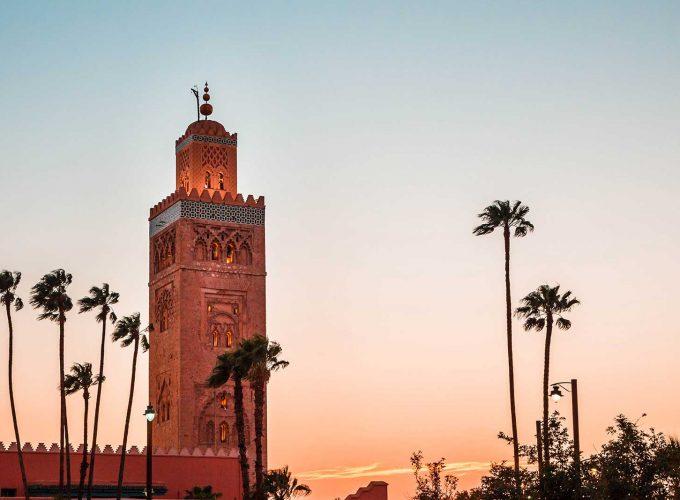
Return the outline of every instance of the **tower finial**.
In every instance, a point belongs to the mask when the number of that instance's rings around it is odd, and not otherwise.
[[[206,81],[204,89],[203,100],[205,101],[200,107],[200,113],[205,116],[206,121],[208,116],[212,114],[213,109],[212,105],[208,101],[210,100],[209,89],[207,81]]]

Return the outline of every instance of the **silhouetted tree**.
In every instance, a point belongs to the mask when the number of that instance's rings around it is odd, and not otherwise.
[[[256,447],[255,468],[256,483],[255,488],[255,500],[264,500],[263,483],[264,474],[263,459],[263,448],[262,444],[265,396],[266,385],[271,377],[271,373],[288,366],[290,362],[279,359],[283,348],[276,342],[269,341],[266,337],[258,335],[242,342],[240,349],[248,360],[249,369],[246,376],[254,391],[255,405],[254,421],[255,427],[255,443]]]
[[[13,333],[14,335],[11,313],[12,305],[17,312],[23,308],[23,303],[21,298],[16,295],[16,291],[21,279],[21,273],[4,270],[0,272],[0,303],[4,304],[8,323],[9,340],[8,355],[8,380],[10,405],[14,431],[17,448],[17,454],[24,491],[25,500],[29,500],[29,493],[25,467],[23,457],[22,446],[17,419],[13,388]]]
[[[521,496],[521,484],[519,458],[516,407],[515,402],[512,327],[512,309],[510,279],[510,244],[511,230],[515,237],[524,237],[529,232],[534,230],[534,225],[525,218],[530,209],[519,201],[514,202],[497,200],[491,205],[486,207],[478,216],[484,222],[473,230],[474,235],[485,235],[491,233],[498,228],[502,228],[503,233],[505,256],[505,285],[506,313],[506,328],[510,401],[511,419],[513,446],[514,466],[517,496]]]
[[[453,500],[457,486],[458,479],[452,475],[444,475],[445,461],[444,457],[438,461],[424,464],[422,451],[418,451],[413,453],[410,459],[416,484],[416,493],[412,500]],[[421,471],[427,468],[427,473],[423,475]]]
[[[565,312],[569,312],[574,305],[579,304],[578,300],[572,297],[571,290],[561,295],[559,286],[552,287],[546,284],[539,286],[537,290],[530,293],[521,300],[523,306],[516,308],[517,316],[525,319],[524,324],[525,331],[531,330],[542,331],[545,327],[546,333],[544,359],[543,392],[542,396],[543,406],[543,423],[544,471],[549,471],[550,465],[550,447],[548,421],[549,414],[548,405],[549,366],[550,362],[550,349],[553,329],[553,325],[557,325],[559,329],[568,330],[572,323],[561,315]]]
[[[91,363],[80,364],[76,363],[71,367],[71,373],[66,375],[64,381],[65,394],[70,395],[83,390],[84,408],[84,425],[83,440],[84,446],[82,460],[80,470],[80,477],[78,491],[78,499],[81,500],[83,496],[84,484],[88,466],[87,458],[88,444],[88,420],[89,410],[90,388],[99,384],[102,380],[99,376],[93,377]]]
[[[90,289],[90,295],[79,300],[80,309],[80,313],[88,312],[97,309],[96,321],[102,324],[100,348],[100,357],[98,379],[102,382],[104,381],[104,363],[106,332],[107,320],[114,324],[117,318],[111,306],[117,303],[119,299],[119,294],[111,291],[108,284],[104,283],[101,288],[94,286]],[[92,487],[94,475],[98,431],[99,425],[99,416],[102,388],[102,383],[98,383],[93,427],[93,433],[89,472],[87,488],[87,496],[88,500],[92,499]]]
[[[38,283],[32,287],[30,302],[33,307],[42,309],[42,313],[38,317],[39,321],[45,319],[59,323],[59,362],[60,372],[59,377],[61,406],[60,437],[60,479],[59,488],[60,494],[64,496],[64,469],[66,469],[67,490],[66,497],[71,497],[70,450],[66,403],[64,385],[64,338],[66,313],[72,309],[72,302],[66,291],[72,280],[72,275],[61,269],[57,269],[43,276]]]
[[[217,388],[223,386],[231,379],[234,381],[234,406],[236,417],[236,424],[240,463],[243,487],[244,499],[250,499],[249,465],[246,451],[245,422],[243,400],[243,380],[247,375],[250,369],[250,358],[246,355],[240,347],[234,351],[230,351],[222,354],[217,357],[217,361],[207,382],[207,386],[211,388]]]
[[[135,313],[130,316],[123,317],[117,322],[112,336],[114,342],[120,341],[122,347],[127,347],[133,344],[133,355],[130,388],[123,438],[122,448],[117,489],[117,500],[121,500],[128,435],[132,404],[133,403],[136,372],[138,354],[140,343],[144,352],[148,351],[149,345],[145,332],[153,330],[151,324],[145,329],[141,329],[141,322],[139,313]]]
[[[263,486],[266,497],[275,500],[288,500],[298,496],[308,496],[312,491],[310,487],[304,484],[298,483],[297,478],[293,478],[291,473],[288,469],[288,465],[281,468],[268,471],[264,474]]]

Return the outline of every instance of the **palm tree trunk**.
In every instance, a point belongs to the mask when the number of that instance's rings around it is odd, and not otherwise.
[[[125,461],[126,454],[126,450],[129,427],[131,413],[131,409],[133,401],[136,372],[136,366],[139,343],[139,335],[135,339],[133,355],[133,359],[131,380],[128,405],[127,409],[122,448],[117,489],[117,500],[121,500]]]
[[[83,455],[80,470],[80,478],[78,492],[78,500],[82,500],[84,487],[85,478],[88,466],[87,459],[88,443],[87,438],[88,434],[87,430],[88,424],[89,402],[89,392],[87,388],[84,388],[83,396],[84,398],[84,444]]]
[[[60,304],[59,309],[59,326],[60,330],[59,343],[60,389],[60,483],[60,494],[70,499],[71,490],[70,479],[70,459],[67,457],[69,445],[67,435],[67,421],[64,379],[65,374],[64,369],[64,330],[65,316],[63,310]],[[65,471],[68,478],[67,483],[67,492],[64,491],[64,477]],[[65,467],[65,457],[67,462]]]
[[[29,494],[26,473],[23,458],[22,446],[19,433],[13,390],[13,327],[10,309],[10,302],[5,302],[9,331],[8,373],[9,394],[12,417],[16,443],[17,443],[17,453],[21,474],[24,491],[25,500],[29,500]]]
[[[70,452],[71,451],[69,435],[66,403],[64,400],[64,424],[65,450],[66,471],[67,493],[67,499],[70,500],[72,491],[71,471]]]
[[[512,434],[513,440],[513,449],[515,484],[517,497],[521,498],[521,486],[519,462],[519,447],[517,427],[514,381],[513,347],[512,338],[512,309],[510,279],[510,232],[509,227],[506,223],[504,230],[505,270],[506,321],[507,342],[508,362],[509,384]]]
[[[95,406],[92,447],[91,451],[89,472],[87,490],[87,499],[91,500],[92,496],[92,488],[94,476],[94,472],[96,453],[98,428],[99,420],[99,415],[103,378],[105,348],[106,330],[106,316],[103,321],[101,342],[100,351],[99,378],[99,382],[97,388],[97,392]]]
[[[544,357],[543,397],[543,448],[544,446],[543,461],[544,465],[543,468],[546,474],[549,474],[550,469],[549,430],[549,409],[548,405],[549,399],[548,395],[549,377],[550,350],[553,322],[552,314],[548,314],[546,324],[546,337]]]
[[[242,380],[240,376],[234,376],[234,399],[239,453],[241,470],[243,487],[243,499],[250,499],[249,466],[246,454],[245,424],[244,420],[243,393]]]
[[[264,381],[258,380],[255,385],[255,413],[254,417],[256,454],[255,461],[256,493],[256,500],[264,500],[263,483],[264,476],[263,463],[263,451],[262,440],[263,436],[264,396],[265,390]]]

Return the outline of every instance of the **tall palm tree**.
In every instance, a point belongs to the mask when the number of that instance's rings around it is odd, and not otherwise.
[[[246,453],[245,422],[244,416],[243,393],[243,380],[248,374],[250,367],[249,359],[240,347],[234,351],[230,351],[222,354],[217,357],[217,361],[207,382],[208,388],[217,388],[223,386],[231,379],[234,381],[234,406],[236,417],[236,423],[238,444],[243,487],[243,499],[250,499],[249,465]]]
[[[151,324],[145,329],[141,329],[140,313],[135,313],[130,316],[124,317],[117,322],[113,335],[113,342],[121,340],[121,347],[127,347],[133,344],[133,356],[131,378],[129,396],[124,431],[120,464],[117,491],[117,500],[121,500],[127,442],[132,405],[133,401],[138,353],[140,344],[144,353],[149,350],[149,344],[145,332],[153,330]]]
[[[64,496],[64,467],[66,470],[67,487],[65,496],[70,499],[71,495],[70,448],[65,394],[64,385],[64,327],[66,319],[66,313],[72,309],[72,302],[66,291],[72,280],[72,275],[61,269],[57,269],[43,276],[38,283],[32,287],[30,302],[33,307],[42,309],[42,313],[38,317],[39,321],[45,319],[59,323],[59,351],[61,415],[60,424],[60,494]]]
[[[268,471],[265,475],[264,483],[265,491],[273,500],[288,500],[298,496],[306,496],[311,494],[311,488],[307,485],[298,483],[297,478],[292,478],[292,474],[288,469],[288,465],[282,468]]]
[[[530,209],[519,201],[514,202],[497,200],[491,205],[486,207],[478,216],[484,222],[473,230],[474,235],[484,235],[492,233],[496,228],[502,228],[503,232],[505,256],[505,288],[506,310],[506,330],[511,419],[513,446],[515,480],[517,497],[521,495],[521,490],[519,460],[519,442],[517,430],[517,424],[514,381],[513,350],[512,341],[512,309],[510,279],[510,244],[511,230],[515,237],[524,237],[529,232],[534,230],[534,225],[525,218]]]
[[[545,349],[544,354],[543,397],[543,457],[544,471],[548,471],[550,464],[550,457],[548,400],[549,396],[548,390],[549,380],[550,348],[554,324],[560,329],[567,330],[571,327],[571,322],[561,315],[570,311],[573,306],[580,303],[577,299],[572,297],[571,290],[560,295],[560,285],[552,287],[546,284],[538,287],[536,291],[531,292],[521,300],[522,306],[516,309],[517,316],[524,319],[524,329],[528,331],[533,329],[539,331],[546,329]]]
[[[100,358],[98,378],[102,382],[104,381],[104,363],[107,320],[114,324],[117,319],[116,315],[111,306],[117,303],[119,299],[119,294],[111,291],[108,284],[104,283],[101,288],[94,286],[90,289],[90,296],[79,299],[80,313],[88,312],[97,309],[96,321],[101,323],[102,327],[100,349]],[[87,488],[87,496],[88,500],[92,499],[92,487],[94,475],[97,441],[99,422],[99,416],[102,387],[102,383],[99,383],[97,389],[93,429],[93,433],[89,472]]]
[[[255,405],[255,412],[254,416],[256,453],[255,464],[255,475],[256,479],[255,500],[265,500],[265,495],[263,489],[264,470],[263,463],[263,448],[262,444],[264,415],[265,389],[272,372],[287,367],[289,362],[278,358],[282,352],[282,348],[279,343],[270,341],[265,336],[257,335],[242,342],[241,349],[248,359],[250,367],[246,377],[254,391]]]
[[[87,458],[88,442],[88,421],[89,409],[90,389],[92,386],[99,385],[104,380],[99,376],[93,376],[91,363],[86,363],[82,364],[76,363],[71,367],[71,373],[66,375],[64,381],[64,387],[67,395],[74,394],[79,391],[83,391],[84,407],[84,436],[83,440],[84,446],[82,460],[80,470],[80,477],[78,491],[78,499],[82,500],[84,487],[85,478],[88,466]]]
[[[25,499],[29,500],[29,494],[25,468],[16,412],[13,389],[13,325],[11,315],[11,307],[14,306],[15,311],[20,311],[23,307],[23,303],[21,298],[16,296],[16,291],[21,279],[21,273],[4,270],[0,272],[0,303],[4,304],[8,323],[9,337],[8,364],[8,373],[9,395],[15,438],[17,445],[17,453],[23,485]]]

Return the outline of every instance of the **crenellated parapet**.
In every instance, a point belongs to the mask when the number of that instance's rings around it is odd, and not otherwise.
[[[203,457],[218,457],[233,458],[238,457],[238,453],[236,449],[227,450],[221,447],[216,451],[209,447],[202,446],[200,447],[178,449],[174,448],[167,449],[160,447],[153,448],[153,456],[180,456]],[[52,443],[49,447],[44,443],[38,443],[37,445],[27,442],[22,445],[22,453],[60,453],[60,446],[56,443]],[[118,445],[115,449],[110,445],[104,445],[103,451],[98,445],[96,449],[96,454],[101,455],[122,455],[122,446]],[[17,452],[17,442],[5,443],[0,441],[0,452]],[[141,455],[146,455],[146,447],[139,448],[133,445],[128,450],[125,454],[130,456]],[[70,448],[71,452],[75,454],[82,454],[84,446],[83,444],[75,445],[71,443]]]
[[[150,236],[153,236],[172,223],[181,218],[255,225],[264,225],[265,205],[265,198],[261,196],[255,199],[253,195],[249,195],[244,199],[243,194],[237,194],[234,198],[230,192],[204,189],[200,194],[195,188],[188,193],[181,187],[150,210]]]

